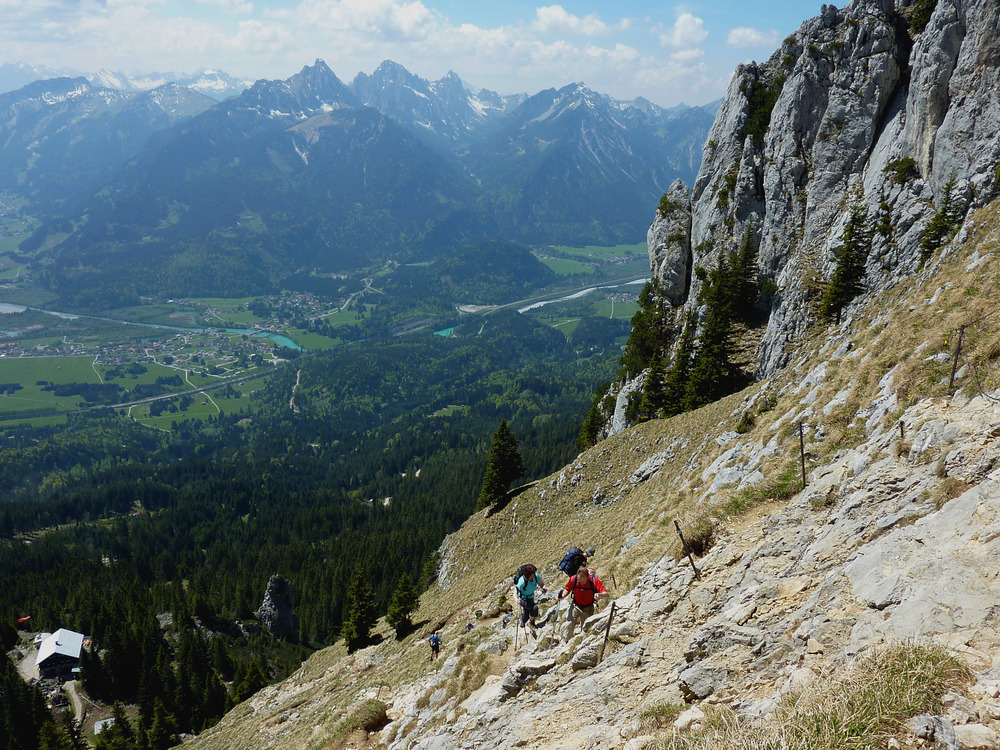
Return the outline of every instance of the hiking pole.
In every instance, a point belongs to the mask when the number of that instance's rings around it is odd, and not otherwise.
[[[518,637],[520,626],[521,615],[518,611],[515,621],[515,627],[514,650],[515,655],[517,650],[518,644]],[[520,600],[518,600],[518,606],[520,606]]]

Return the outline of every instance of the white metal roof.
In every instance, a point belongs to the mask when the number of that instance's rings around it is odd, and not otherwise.
[[[84,637],[81,633],[61,628],[43,640],[39,647],[36,659],[36,666],[40,665],[50,657],[57,654],[78,659],[82,649]]]

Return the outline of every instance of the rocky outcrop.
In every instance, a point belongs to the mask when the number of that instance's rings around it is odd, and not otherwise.
[[[973,205],[991,197],[998,189],[1000,102],[1000,48],[995,32],[1000,19],[1000,8],[991,0],[939,0],[928,26],[913,37],[905,16],[909,11],[888,0],[856,0],[841,10],[825,5],[821,16],[805,23],[766,64],[742,66],[735,75],[710,135],[692,197],[693,264],[710,268],[721,251],[734,248],[751,220],[758,235],[760,272],[779,286],[756,360],[758,377],[770,376],[786,363],[790,344],[799,339],[816,316],[810,291],[831,277],[837,248],[851,208],[861,206],[870,220],[883,228],[874,235],[866,269],[868,291],[889,287],[921,266],[920,241],[950,181],[956,194]],[[687,298],[697,298],[697,277]]]
[[[852,211],[864,217],[869,235],[862,293],[847,309],[847,314],[868,295],[883,291],[935,262],[939,243],[924,242],[934,216],[948,211],[950,232],[957,230],[965,213],[1000,194],[1000,42],[994,30],[1000,26],[1000,7],[992,0],[938,0],[926,28],[910,28],[910,4],[891,0],[855,0],[842,9],[824,4],[821,15],[804,23],[766,63],[741,65],[736,71],[705,144],[701,168],[690,194],[675,182],[657,210],[647,236],[651,273],[680,322],[684,309],[702,314],[697,301],[701,282],[695,269],[710,269],[748,237],[757,244],[760,278],[779,290],[770,299],[765,328],[748,343],[749,365],[758,379],[769,378],[788,363],[789,354],[819,319],[819,301],[832,277]],[[624,408],[646,379],[643,372],[631,381],[616,383],[609,392],[616,402],[599,437],[617,434],[630,425]]]
[[[256,614],[263,627],[274,636],[294,642],[298,642],[298,616],[293,610],[295,603],[295,595],[288,580],[278,575],[272,575],[268,581],[262,603]]]
[[[675,307],[681,306],[686,299],[691,273],[691,204],[688,190],[678,179],[670,187],[663,199],[647,234],[647,243],[652,277],[658,280],[661,294]]]
[[[861,209],[873,230],[865,272],[865,291],[882,291],[932,261],[921,246],[928,224],[949,194],[956,214],[989,201],[1000,189],[1000,42],[994,30],[1000,26],[1000,7],[992,0],[939,0],[925,29],[910,28],[911,8],[891,0],[855,0],[843,9],[824,4],[821,15],[803,24],[766,63],[739,66],[720,107],[703,152],[702,165],[688,201],[683,189],[675,183],[665,198],[669,212],[657,211],[648,235],[651,270],[669,303],[696,309],[700,281],[691,269],[715,267],[720,254],[733,251],[747,231],[757,240],[760,275],[778,286],[752,361],[758,378],[770,377],[788,362],[788,353],[817,319],[817,299],[834,272],[837,250],[852,209]],[[613,435],[627,425],[617,418],[607,430]]]

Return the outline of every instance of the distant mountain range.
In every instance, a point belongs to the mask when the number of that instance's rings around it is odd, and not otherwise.
[[[31,83],[15,92],[0,95],[0,190],[19,194],[31,200],[33,211],[53,215],[99,190],[128,159],[141,150],[149,136],[203,112],[216,104],[214,100],[175,84],[166,84],[150,91],[136,94],[108,88],[96,87],[83,78],[59,78]]]
[[[53,261],[46,276],[55,292],[78,305],[148,293],[251,293],[272,288],[292,273],[345,271],[385,260],[427,260],[464,244],[497,237],[525,243],[610,244],[643,240],[652,210],[673,179],[693,181],[715,108],[682,107],[666,110],[642,99],[622,103],[577,83],[528,96],[469,90],[455,73],[430,83],[389,60],[347,86],[320,60],[285,81],[258,81],[237,97],[218,102],[172,82],[141,93],[100,86],[80,78],[36,82],[0,98],[0,189],[27,197],[49,221],[21,247]]]
[[[64,77],[85,79],[93,86],[134,93],[148,91],[166,84],[172,83],[221,101],[238,95],[248,88],[253,82],[235,78],[222,71],[202,69],[193,74],[153,73],[130,76],[120,72],[101,70],[95,73],[85,73],[73,70],[55,70],[46,66],[33,66],[22,63],[7,63],[0,66],[0,94],[11,92],[38,81]]]

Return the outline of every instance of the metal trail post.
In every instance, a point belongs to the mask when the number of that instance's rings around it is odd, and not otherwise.
[[[687,555],[692,568],[695,574],[696,579],[700,579],[700,572],[696,566],[691,552],[684,538],[678,521],[675,519],[675,526],[682,545],[683,552]]]
[[[799,427],[800,447],[801,473],[803,490],[806,486],[806,473],[805,466],[804,443],[804,438],[803,423],[800,422]]]
[[[966,325],[961,325],[959,331],[959,335],[955,352],[949,385],[949,395],[953,394],[953,387],[958,365],[958,361],[962,345]]]

